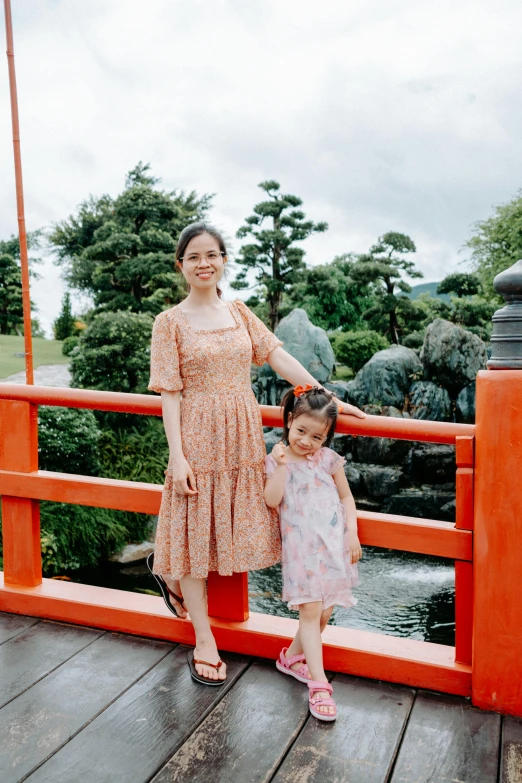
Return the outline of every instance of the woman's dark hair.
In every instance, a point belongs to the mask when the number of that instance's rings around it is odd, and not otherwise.
[[[188,224],[180,233],[175,253],[175,258],[176,262],[182,264],[184,255],[189,242],[193,239],[205,233],[210,235],[217,240],[221,253],[226,256],[227,252],[224,240],[219,231],[212,225],[201,221]],[[222,297],[222,292],[218,285],[217,290],[218,296]]]
[[[288,445],[288,438],[290,426],[290,416],[294,420],[304,413],[320,420],[328,422],[329,426],[324,445],[329,446],[333,440],[338,412],[338,408],[331,393],[318,387],[313,387],[309,390],[296,397],[294,393],[294,389],[290,389],[283,397],[281,403],[283,410],[283,439]]]

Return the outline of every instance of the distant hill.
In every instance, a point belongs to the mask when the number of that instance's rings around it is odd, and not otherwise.
[[[448,294],[437,294],[437,288],[440,282],[436,282],[424,283],[413,286],[411,293],[408,294],[409,298],[416,299],[420,294],[427,293],[431,295],[432,297],[441,299],[443,301],[448,303],[450,302],[450,298]]]

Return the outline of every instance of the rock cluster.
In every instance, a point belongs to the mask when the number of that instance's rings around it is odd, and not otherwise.
[[[351,382],[333,382],[328,380],[334,365],[334,356],[325,332],[311,324],[304,310],[296,309],[280,323],[276,333],[283,341],[285,349],[299,360],[321,382],[341,399],[356,405],[371,414],[443,421],[473,422],[475,415],[475,378],[478,371],[486,366],[486,346],[477,336],[448,321],[437,319],[429,326],[420,352],[401,346],[394,346],[376,353]],[[453,446],[419,443],[383,438],[336,436],[333,447],[347,459],[346,473],[359,508],[397,514],[453,521],[455,513],[455,455]],[[253,388],[260,403],[277,405],[288,384],[265,365],[254,380]],[[282,430],[272,430],[265,433],[268,452],[281,439]]]

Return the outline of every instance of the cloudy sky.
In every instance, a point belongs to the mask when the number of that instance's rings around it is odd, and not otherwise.
[[[125,173],[140,160],[150,162],[163,187],[216,193],[211,218],[231,238],[260,196],[257,184],[268,177],[279,180],[284,191],[299,195],[310,218],[329,222],[329,231],[306,242],[309,263],[322,263],[346,251],[363,252],[386,230],[407,232],[417,244],[416,260],[427,281],[439,280],[467,257],[461,249],[475,221],[489,216],[494,205],[511,199],[522,186],[522,4],[515,0],[328,0],[62,0],[12,0],[28,230],[45,227],[70,215],[87,195],[116,194],[122,190]],[[17,231],[6,59],[0,66],[0,238]],[[32,294],[47,329],[59,310],[63,286],[58,270],[48,258]]]

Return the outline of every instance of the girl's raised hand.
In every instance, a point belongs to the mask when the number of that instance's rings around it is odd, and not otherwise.
[[[353,564],[357,563],[362,557],[362,549],[357,535],[350,534],[350,562]]]
[[[283,443],[279,443],[274,446],[272,451],[272,455],[277,465],[286,465],[287,463],[286,449]]]

